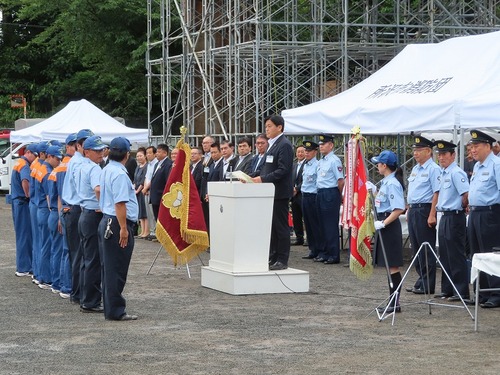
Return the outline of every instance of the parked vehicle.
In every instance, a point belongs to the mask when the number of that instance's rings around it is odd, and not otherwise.
[[[19,157],[23,156],[27,143],[16,143],[18,144],[13,144],[2,152],[0,155],[0,191],[8,192],[10,193],[11,176],[12,168]]]

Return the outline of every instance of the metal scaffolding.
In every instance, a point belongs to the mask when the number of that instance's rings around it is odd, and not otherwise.
[[[146,61],[148,89],[148,124],[151,134],[166,140],[183,124],[188,128],[188,134],[200,136],[204,134],[230,138],[243,134],[261,133],[263,116],[308,104],[334,95],[353,86],[379,69],[410,43],[434,43],[456,36],[486,33],[500,28],[500,0],[362,0],[358,1],[330,0],[147,0],[148,35]]]

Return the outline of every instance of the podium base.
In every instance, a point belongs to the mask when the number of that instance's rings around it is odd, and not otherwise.
[[[309,291],[309,272],[291,268],[285,270],[260,272],[240,272],[236,273],[215,269],[209,266],[201,267],[201,286],[209,288],[233,295],[266,294],[291,293],[303,293]]]

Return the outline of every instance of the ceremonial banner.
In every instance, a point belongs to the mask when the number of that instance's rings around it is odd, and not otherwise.
[[[175,264],[184,264],[208,248],[209,240],[200,199],[190,169],[190,146],[184,142],[184,134],[177,145],[179,151],[165,187],[159,210],[156,234],[159,241],[172,258]]]
[[[360,279],[366,279],[370,277],[373,271],[371,247],[371,238],[375,232],[370,196],[366,186],[367,179],[363,153],[361,149],[362,145],[361,137],[358,130],[349,142],[346,154],[346,180],[344,198],[342,221],[343,225],[351,230],[350,243],[350,270]]]

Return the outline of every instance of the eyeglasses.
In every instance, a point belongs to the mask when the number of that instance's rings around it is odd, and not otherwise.
[[[256,142],[256,145],[262,145],[266,143],[267,142]]]

